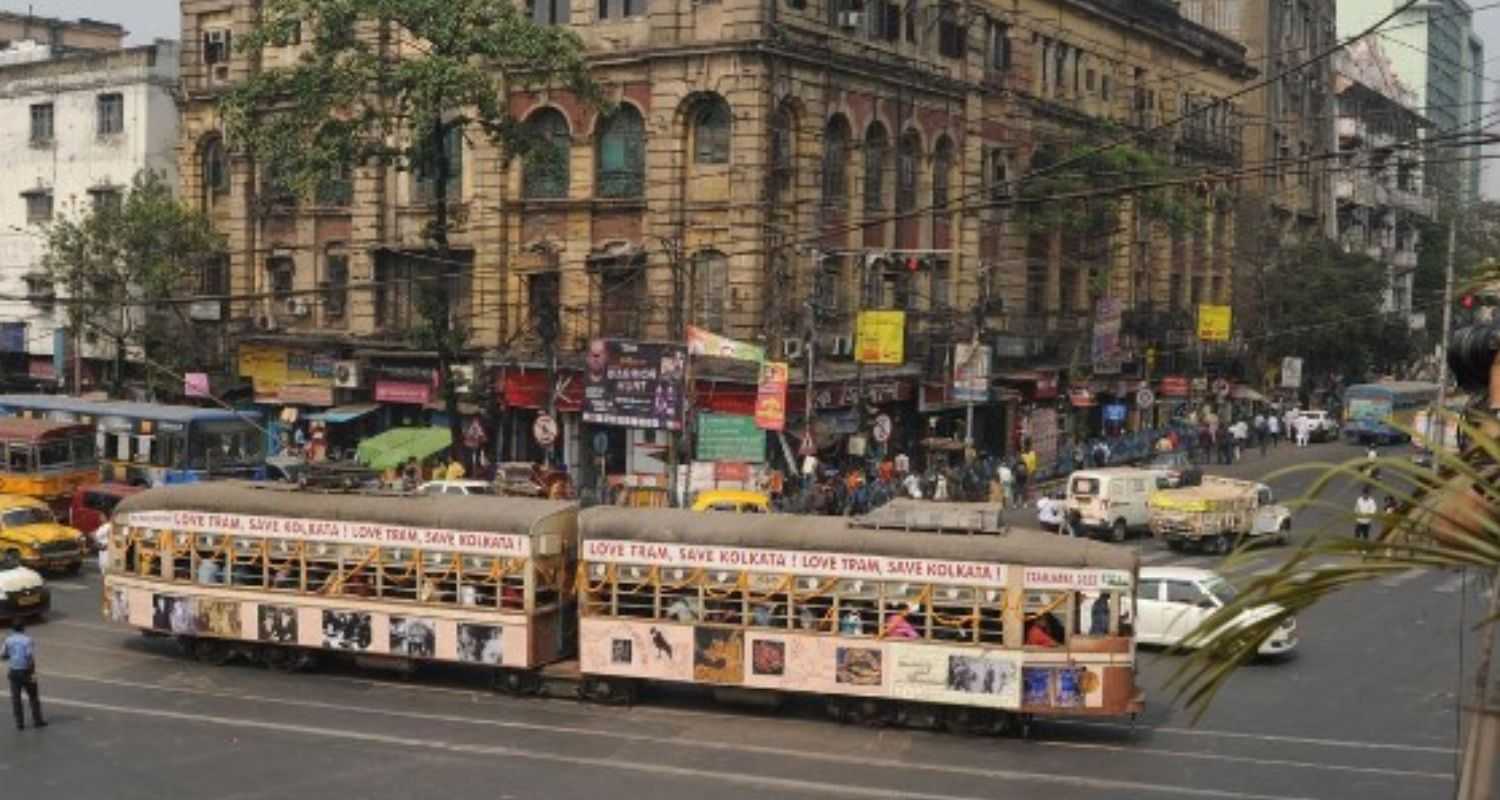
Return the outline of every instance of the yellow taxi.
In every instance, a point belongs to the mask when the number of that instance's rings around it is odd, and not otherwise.
[[[49,506],[39,499],[18,495],[0,495],[0,559],[13,557],[29,568],[47,571],[62,571],[72,575],[81,569],[84,551],[84,537],[78,530],[58,523]]]
[[[770,499],[765,493],[747,490],[705,490],[698,494],[692,506],[692,511],[724,511],[740,513],[770,513]]]

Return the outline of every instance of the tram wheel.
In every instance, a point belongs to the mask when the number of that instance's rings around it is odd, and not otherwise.
[[[215,666],[222,666],[226,664],[234,657],[234,648],[227,643],[217,639],[209,638],[204,638],[196,641],[193,647],[193,655],[200,662]]]
[[[850,703],[842,697],[834,697],[828,698],[825,704],[825,710],[829,717],[840,724],[848,724],[851,720]]]
[[[850,713],[853,721],[868,727],[883,727],[889,724],[891,719],[890,710],[886,704],[880,701],[872,699],[855,700],[850,706]]]
[[[944,728],[953,733],[975,736],[984,736],[996,734],[1003,726],[1003,720],[990,710],[963,706],[956,706],[949,709],[944,717]]]
[[[637,697],[638,693],[634,682],[624,679],[598,678],[587,678],[582,687],[582,694],[584,698],[597,703],[609,705],[630,705],[634,703]]]
[[[308,668],[313,662],[312,655],[298,648],[273,645],[267,645],[260,650],[258,659],[269,668],[277,671],[289,673],[298,672]]]
[[[524,670],[502,669],[494,672],[492,676],[492,687],[497,691],[516,696],[523,696],[535,693],[538,688],[538,682],[533,674]]]

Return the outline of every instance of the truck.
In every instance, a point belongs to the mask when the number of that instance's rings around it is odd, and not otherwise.
[[[1150,528],[1154,537],[1164,541],[1173,550],[1198,549],[1217,554],[1227,554],[1240,539],[1273,541],[1285,545],[1291,532],[1291,512],[1286,506],[1276,503],[1271,488],[1261,483],[1206,475],[1200,486],[1161,490],[1152,495],[1149,505]]]

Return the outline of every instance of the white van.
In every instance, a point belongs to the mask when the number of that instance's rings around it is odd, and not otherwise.
[[[1114,542],[1123,542],[1129,533],[1149,531],[1150,521],[1149,498],[1159,487],[1160,475],[1154,471],[1134,468],[1108,468],[1076,471],[1069,476],[1066,490],[1064,527],[1075,535],[1106,536]]]

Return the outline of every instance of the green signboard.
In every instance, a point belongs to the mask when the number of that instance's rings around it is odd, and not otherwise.
[[[702,413],[698,415],[698,432],[697,451],[699,461],[763,462],[765,458],[765,431],[756,426],[754,417],[725,414]]]

